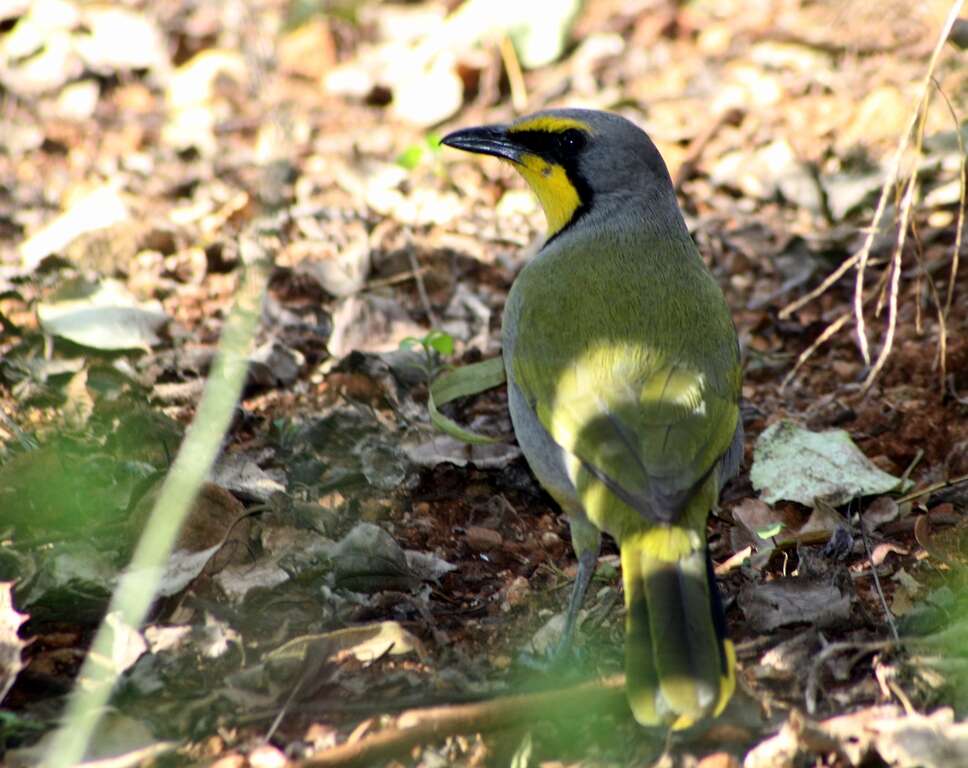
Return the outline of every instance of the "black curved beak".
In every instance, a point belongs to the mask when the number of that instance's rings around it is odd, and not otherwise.
[[[450,133],[442,139],[440,143],[459,149],[476,153],[489,155],[514,162],[519,162],[522,150],[510,137],[507,126],[501,125],[484,126],[462,129]]]

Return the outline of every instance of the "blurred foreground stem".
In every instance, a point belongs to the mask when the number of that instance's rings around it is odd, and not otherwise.
[[[107,616],[116,615],[118,623],[137,629],[145,619],[163,575],[175,538],[190,507],[219,452],[223,436],[228,429],[245,381],[248,355],[261,312],[261,306],[269,271],[269,261],[265,256],[267,249],[253,238],[240,242],[245,269],[234,307],[225,322],[213,365],[194,419],[164,482],[160,494],[128,567],[120,579],[109,606]],[[122,671],[113,661],[114,631],[105,619],[99,628],[72,692],[62,724],[54,734],[42,765],[51,767],[72,766],[81,761],[104,710],[114,685]]]

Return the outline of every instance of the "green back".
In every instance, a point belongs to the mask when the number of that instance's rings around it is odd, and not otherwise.
[[[648,520],[677,521],[731,443],[738,421],[740,369],[735,331],[723,295],[687,235],[636,243],[615,236],[584,239],[588,245],[578,247],[573,239],[560,248],[554,240],[521,272],[510,293],[505,333],[513,345],[513,376],[549,433],[568,452],[568,470],[592,522],[616,536]]]

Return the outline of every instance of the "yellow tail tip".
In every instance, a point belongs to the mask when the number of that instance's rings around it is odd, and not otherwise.
[[[713,717],[718,717],[723,711],[734,693],[736,685],[736,656],[735,647],[731,640],[723,639],[723,646],[727,664],[722,680],[719,699],[713,713]]]
[[[665,725],[672,730],[683,730],[693,726],[707,717],[714,718],[722,714],[735,691],[736,683],[736,656],[734,644],[729,640],[723,640],[723,648],[727,663],[721,679],[718,697],[712,710],[681,712],[671,711],[661,691],[661,684],[658,688],[641,687],[634,689],[627,684],[627,699],[634,718],[641,725],[647,727],[656,727]]]

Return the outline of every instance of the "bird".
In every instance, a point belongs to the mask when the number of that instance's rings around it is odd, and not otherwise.
[[[741,356],[735,326],[725,297],[688,232],[665,161],[647,134],[627,118],[605,111],[555,108],[520,117],[509,123],[459,129],[442,138],[443,145],[508,161],[533,190],[547,218],[547,238],[514,279],[505,304],[502,323],[502,347],[510,415],[516,439],[534,475],[567,516],[578,566],[559,650],[570,651],[577,618],[598,560],[603,531],[619,546],[626,613],[625,658],[626,696],[633,716],[641,725],[679,731],[720,715],[735,690],[736,664],[707,545],[707,521],[725,482],[738,472],[744,446],[739,404],[742,382]]]

